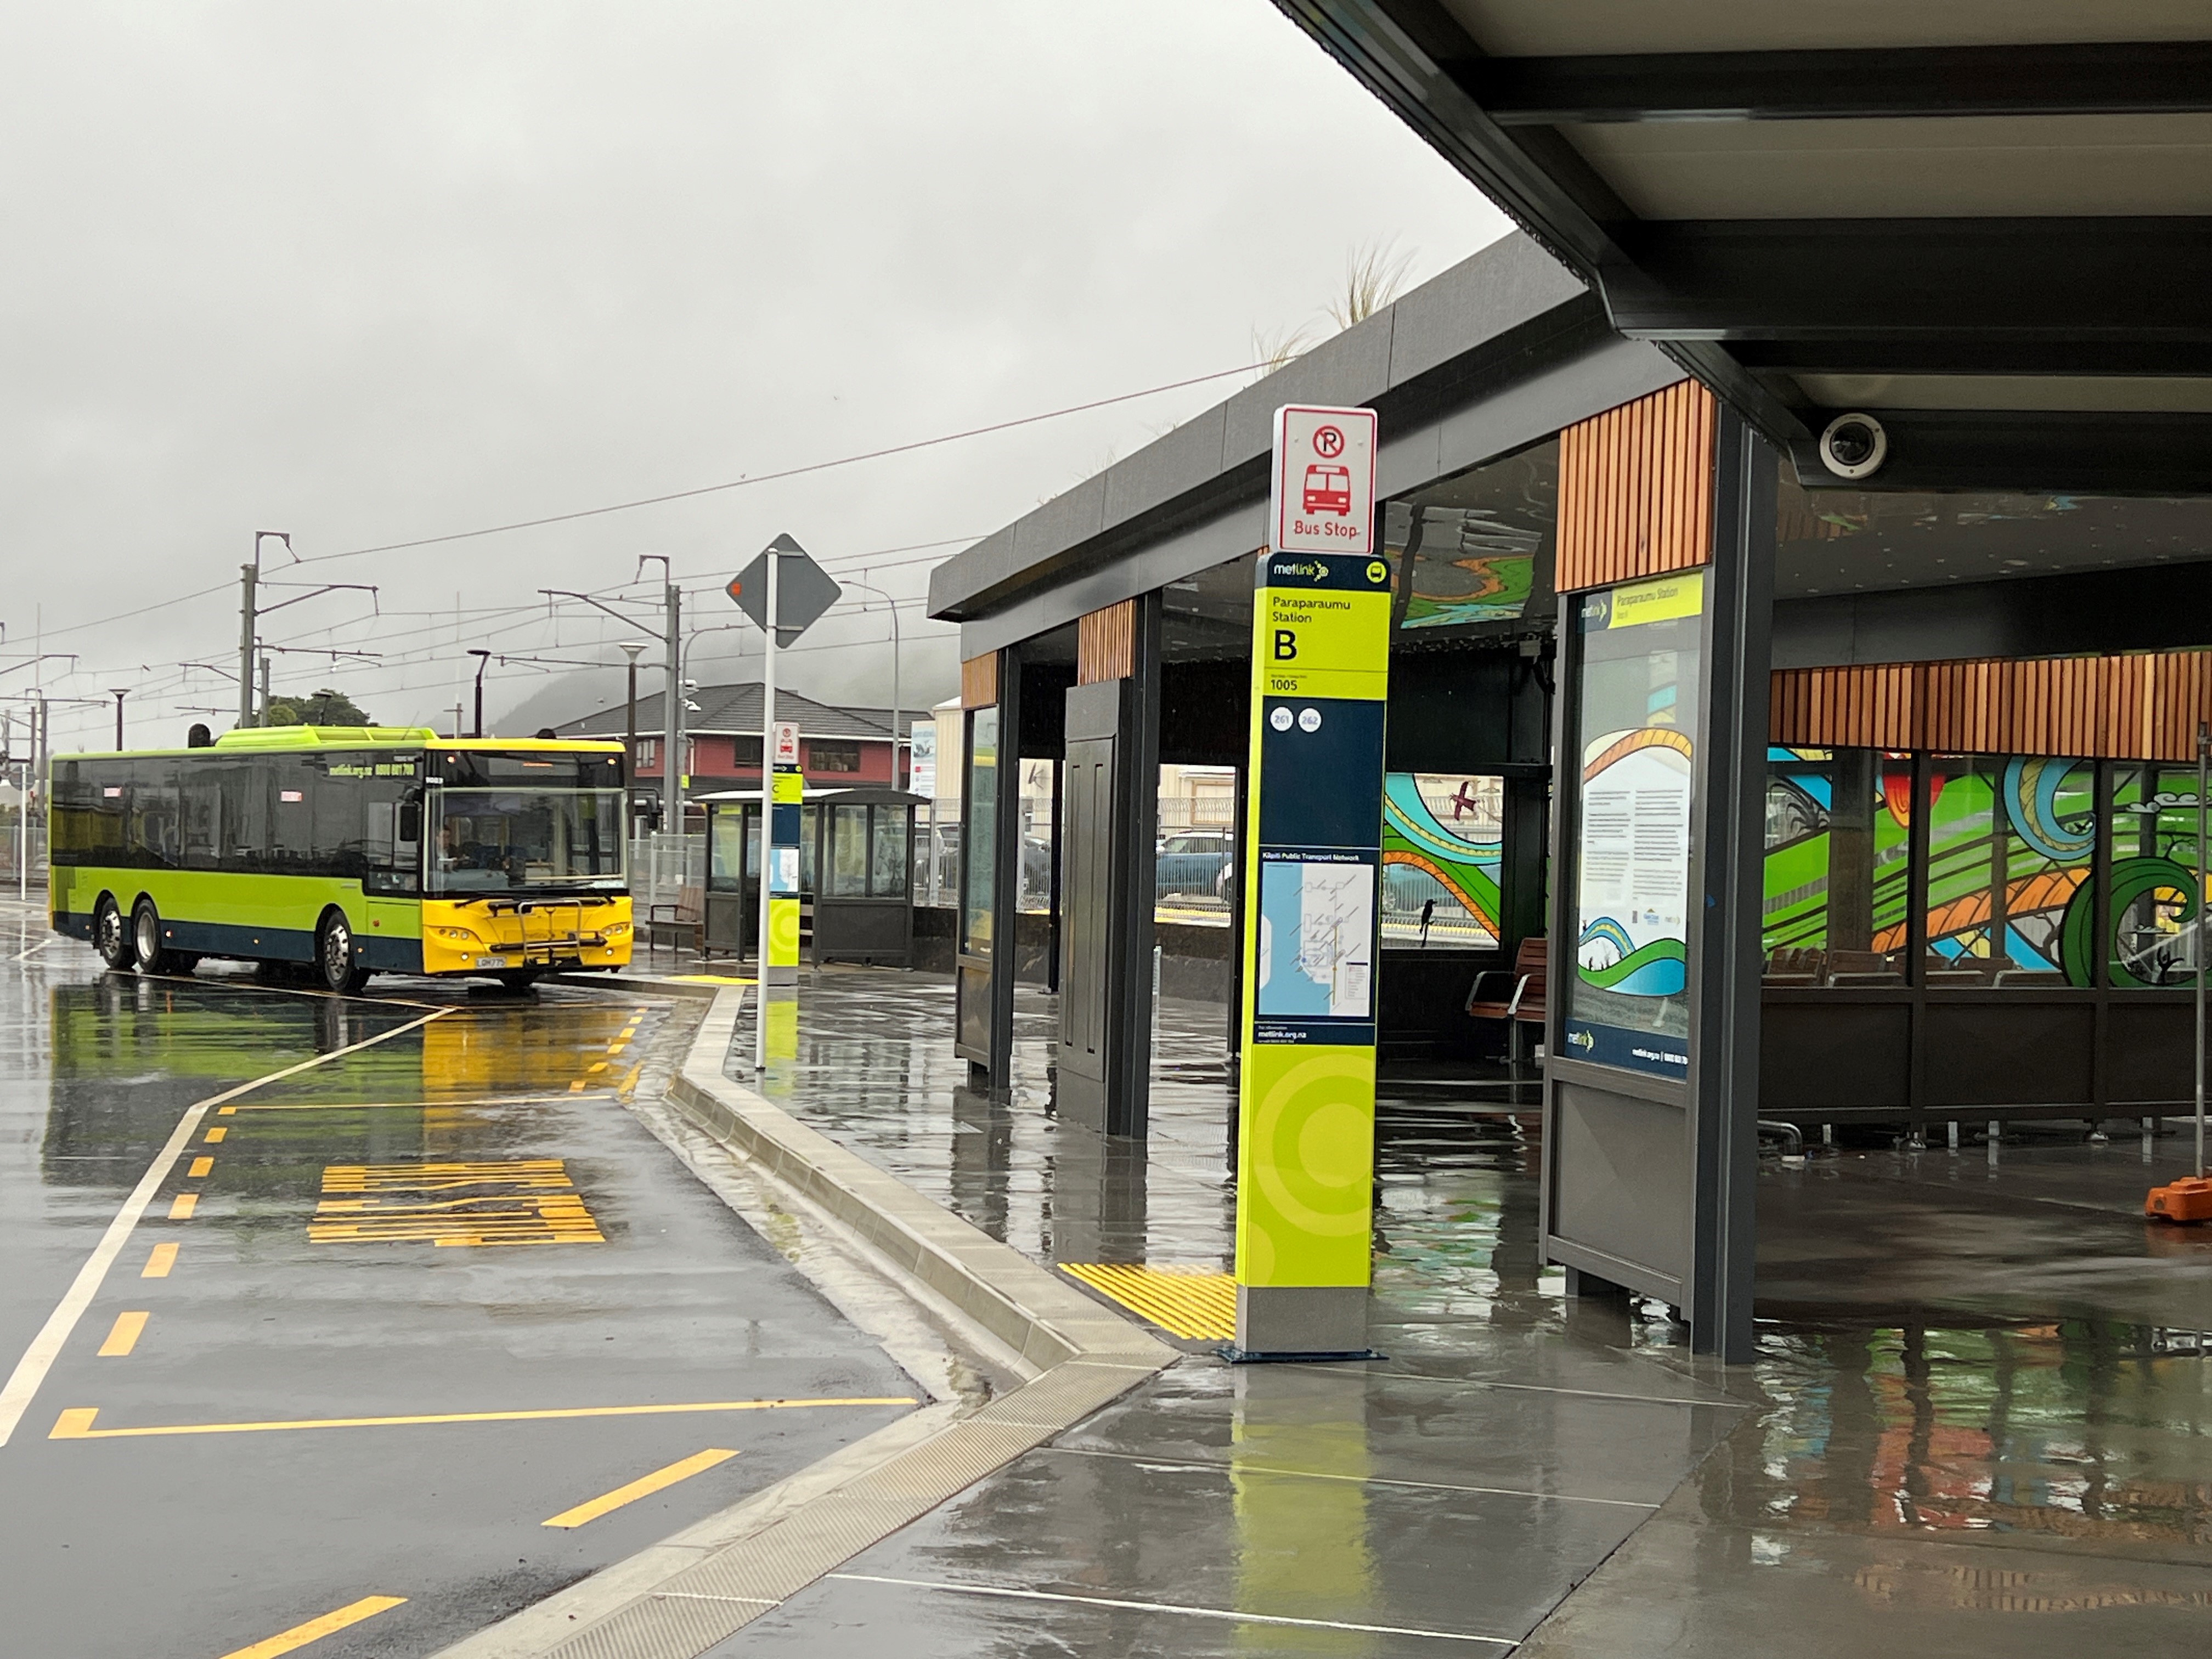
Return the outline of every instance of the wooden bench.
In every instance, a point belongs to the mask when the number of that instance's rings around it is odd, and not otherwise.
[[[649,945],[657,947],[665,942],[680,947],[688,945],[696,953],[702,943],[705,894],[702,886],[684,885],[679,888],[678,898],[673,904],[661,903],[649,906],[646,926]]]
[[[1523,1025],[1534,1025],[1540,1033],[1547,1017],[1548,958],[1547,939],[1538,937],[1522,939],[1516,949],[1513,969],[1488,970],[1476,975],[1464,1011],[1472,1018],[1501,1020],[1506,1024],[1508,1066],[1516,1070],[1520,1063],[1519,1032]]]

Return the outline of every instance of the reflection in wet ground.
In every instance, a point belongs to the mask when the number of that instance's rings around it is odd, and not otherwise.
[[[1432,1653],[1445,1637],[1543,1655],[1858,1653],[1886,1638],[1948,1653],[2200,1652],[2212,1583],[2212,1414],[2202,1331],[2212,1329],[2212,1243],[2147,1229],[2136,1212],[2148,1180],[2171,1177],[2174,1142],[2057,1140],[1985,1151],[1819,1154],[1804,1169],[1761,1168],[1760,1361],[1732,1376],[1691,1361],[1683,1329],[1656,1303],[1575,1302],[1536,1257],[1539,1152],[1534,1119],[1479,1110],[1495,1086],[1454,1094],[1431,1079],[1381,1101],[1372,1343],[1389,1358],[1371,1367],[1231,1368],[1199,1350],[1152,1383],[860,1558],[715,1652],[872,1653],[890,1629],[908,1653]],[[798,1059],[773,1070],[769,1092],[807,1120],[1038,1260],[1226,1264],[1233,1222],[1231,1100],[1216,1006],[1164,1006],[1149,1145],[1111,1142],[1051,1115],[1048,999],[1023,994],[1012,1098],[976,1096],[951,1051],[950,988],[907,975],[827,972],[801,987]]]
[[[626,1091],[660,1088],[696,1029],[696,1006],[552,987],[524,1000],[401,980],[352,1000],[286,990],[210,967],[194,979],[106,975],[85,947],[64,941],[0,969],[0,1371],[16,1366],[151,1167],[173,1160],[0,1453],[0,1651],[56,1659],[236,1652],[367,1596],[402,1600],[315,1644],[316,1659],[416,1659],[810,1464],[907,1411],[915,1384],[623,1107]],[[714,1447],[726,1454],[678,1483],[562,1529],[546,1521]]]

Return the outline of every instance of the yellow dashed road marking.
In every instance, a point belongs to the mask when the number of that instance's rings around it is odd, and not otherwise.
[[[149,1316],[147,1311],[126,1311],[118,1314],[108,1335],[98,1351],[99,1357],[124,1357],[131,1353],[143,1329]]]
[[[142,1278],[152,1279],[169,1276],[177,1257],[179,1246],[174,1241],[155,1244],[142,1273]]]
[[[191,1218],[194,1212],[198,1194],[195,1193],[183,1193],[176,1195],[173,1200],[168,1218],[174,1219]]]
[[[205,1176],[211,1172],[214,1163],[213,1158],[207,1156],[195,1157],[188,1169],[188,1178],[198,1178]]]
[[[64,1408],[48,1437],[54,1440],[143,1437],[349,1428],[562,1419],[842,1407],[906,1407],[919,1403],[911,1396],[808,1398],[562,1408],[279,1421],[162,1425],[104,1429],[94,1427],[99,1408]]]
[[[391,1596],[369,1596],[242,1649],[234,1650],[222,1659],[275,1659],[404,1603],[407,1598]]]
[[[735,1449],[709,1448],[544,1521],[541,1524],[548,1528],[574,1528],[636,1500],[663,1490],[739,1455]]]
[[[213,1145],[221,1143],[227,1138],[228,1127],[218,1126],[208,1129],[204,1138],[205,1144]]]

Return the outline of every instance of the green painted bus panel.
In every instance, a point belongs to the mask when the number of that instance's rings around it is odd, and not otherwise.
[[[90,915],[102,893],[112,894],[127,915],[142,895],[150,897],[164,920],[313,933],[327,908],[334,905],[343,911],[357,937],[421,939],[421,911],[418,899],[368,899],[357,879],[90,866],[58,866],[52,870],[54,912]]]

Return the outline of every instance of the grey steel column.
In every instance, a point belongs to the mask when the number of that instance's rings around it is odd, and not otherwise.
[[[1759,435],[1724,404],[1717,419],[1714,536],[1706,611],[1705,683],[1692,826],[1696,862],[1688,952],[1692,969],[1692,1048],[1689,1076],[1694,1168],[1690,1310],[1692,1349],[1740,1364],[1753,1358],[1765,802],[1778,459]]]
[[[1124,793],[1119,820],[1129,826],[1113,854],[1121,864],[1115,888],[1126,899],[1109,922],[1118,935],[1119,952],[1109,951],[1122,981],[1109,992],[1109,1037],[1119,1060],[1108,1070],[1121,1084],[1109,1092],[1106,1133],[1141,1138],[1148,1134],[1154,1014],[1153,963],[1154,960],[1162,672],[1163,594],[1156,589],[1135,599],[1127,710],[1118,783]]]
[[[995,814],[989,1061],[990,1089],[994,1097],[1003,1098],[1011,1092],[1021,864],[1020,779],[1021,729],[1024,704],[1021,649],[1018,645],[998,653],[997,684],[999,723]]]

